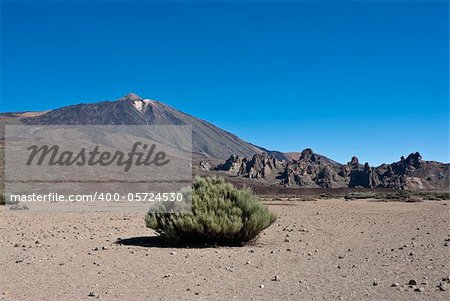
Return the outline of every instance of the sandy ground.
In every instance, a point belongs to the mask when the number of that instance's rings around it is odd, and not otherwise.
[[[166,246],[156,239],[153,231],[145,228],[143,214],[102,212],[72,213],[52,213],[0,210],[0,299],[13,300],[247,300],[450,300],[450,283],[442,290],[436,287],[445,277],[449,277],[449,247],[444,245],[449,238],[449,202],[432,202],[414,203],[325,200],[316,202],[295,202],[273,203],[268,207],[279,215],[278,221],[264,232],[256,244],[244,247],[222,248],[175,248]],[[416,280],[419,292],[407,286],[411,279]],[[115,243],[121,237],[122,244]],[[399,287],[390,287],[397,282]]]

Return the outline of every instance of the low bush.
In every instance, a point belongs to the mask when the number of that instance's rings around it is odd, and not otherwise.
[[[267,228],[276,220],[276,216],[267,209],[249,189],[237,189],[220,178],[196,178],[192,186],[192,210],[187,213],[179,213],[149,212],[146,217],[147,227],[155,230],[167,241],[171,243],[190,245],[202,244],[217,245],[241,245],[255,240],[261,231]]]
[[[329,199],[333,198],[333,195],[328,193],[321,193],[319,197],[323,199]]]
[[[301,201],[310,202],[317,201],[314,197],[310,196],[302,196],[301,199]]]
[[[353,192],[344,196],[344,197],[346,200],[359,199],[366,199],[375,198],[376,196],[374,193],[370,192]]]
[[[442,200],[450,200],[450,193],[448,193],[442,192],[444,193],[436,192],[426,192],[418,194],[424,198],[422,199],[429,200],[433,200],[437,201]]]
[[[386,195],[386,199],[393,200],[407,200],[411,198],[412,197],[412,193],[408,191],[402,190],[395,193],[390,193]]]

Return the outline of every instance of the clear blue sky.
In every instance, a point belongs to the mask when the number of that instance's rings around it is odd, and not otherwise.
[[[56,2],[2,2],[1,21],[1,111],[46,110],[77,103],[116,99],[130,92],[162,101],[183,111],[209,121],[257,145],[282,151],[298,151],[307,147],[341,162],[346,162],[354,155],[372,164],[396,161],[401,156],[418,150],[428,160],[449,161],[449,60],[448,1],[441,1],[255,2]]]

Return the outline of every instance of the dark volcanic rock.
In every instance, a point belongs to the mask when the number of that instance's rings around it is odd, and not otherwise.
[[[305,149],[301,154],[299,159],[288,162],[284,171],[281,177],[281,184],[284,186],[298,186],[310,188],[315,187],[331,188],[332,187],[346,187],[345,178],[339,174],[341,165],[323,156],[316,154],[310,149]]]
[[[230,174],[235,175],[239,175],[241,174],[241,170],[243,163],[243,161],[246,161],[246,158],[242,158],[238,155],[233,154],[223,163],[218,166],[214,169],[220,171],[224,171]]]
[[[431,161],[424,161],[418,152],[409,155],[406,159],[403,156],[400,161],[389,164],[384,164],[373,169],[375,182],[374,187],[379,187],[395,189],[406,189],[410,190],[431,189],[448,189],[449,179],[449,165]]]
[[[357,157],[355,156],[354,155],[351,159],[350,164],[353,165],[358,165],[359,163],[359,161]]]
[[[371,188],[376,186],[376,182],[373,168],[370,167],[368,163],[364,163],[366,164],[361,168],[359,164],[353,168],[350,172],[349,177],[350,175],[350,180],[348,186],[348,187],[352,188],[359,187]]]
[[[259,179],[268,177],[271,173],[282,167],[283,167],[283,163],[272,156],[271,156],[266,153],[260,154],[255,154],[251,160],[245,162],[245,168],[243,165],[242,174],[244,177],[253,178]]]
[[[232,155],[226,162],[216,167],[216,170],[226,171],[229,174],[241,176],[247,178],[259,179],[263,179],[267,178],[271,176],[276,176],[284,167],[284,163],[278,160],[274,157],[265,153],[260,154],[256,154],[250,159],[240,157],[236,155]]]
[[[372,167],[366,162],[363,166],[356,157],[352,157],[351,161],[344,165],[335,162],[325,157],[315,153],[310,149],[305,149],[300,155],[298,160],[281,161],[266,153],[255,155],[250,159],[232,156],[223,164],[219,165],[218,170],[225,170],[231,174],[248,178],[261,179],[273,179],[272,183],[288,187],[323,188],[340,188],[344,187],[355,188],[382,188],[415,190],[426,189],[447,189],[449,181],[449,165],[430,161],[424,161],[419,153],[410,154],[405,160],[404,156],[399,162]]]

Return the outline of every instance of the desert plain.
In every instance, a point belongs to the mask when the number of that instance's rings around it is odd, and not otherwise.
[[[449,268],[450,243],[449,226],[449,201],[429,201],[410,203],[394,201],[329,199],[314,201],[264,201],[267,206],[278,215],[278,220],[262,234],[255,243],[241,247],[178,247],[165,244],[154,231],[146,228],[144,221],[145,213],[101,212],[34,212],[30,210],[10,210],[0,205],[0,300],[450,300]]]

